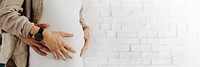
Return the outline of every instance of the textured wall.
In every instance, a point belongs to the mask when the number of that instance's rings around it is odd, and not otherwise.
[[[84,58],[84,66],[87,67],[200,67],[197,63],[200,63],[200,0],[83,0],[83,4],[85,9],[85,17],[87,21],[93,30],[92,40],[89,48]]]

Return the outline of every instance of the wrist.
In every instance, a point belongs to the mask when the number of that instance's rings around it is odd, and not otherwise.
[[[40,28],[36,26],[33,26],[30,31],[30,35],[31,34],[35,35],[39,30]]]
[[[89,28],[91,27],[87,26],[83,28],[83,30],[86,29],[91,29]]]
[[[48,38],[48,35],[51,33],[47,30],[44,30],[42,34],[43,36],[43,40],[41,41],[45,42]]]

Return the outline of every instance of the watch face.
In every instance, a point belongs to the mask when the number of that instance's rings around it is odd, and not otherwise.
[[[36,33],[35,36],[34,36],[36,41],[41,41],[43,38],[42,34],[38,33]]]

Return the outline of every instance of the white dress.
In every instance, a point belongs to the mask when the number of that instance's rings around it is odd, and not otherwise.
[[[50,26],[47,29],[47,30],[52,31],[61,31],[74,34],[74,36],[69,38],[64,38],[65,42],[69,44],[71,46],[76,50],[76,54],[73,54],[73,59],[67,59],[67,61],[63,61],[62,59],[58,60],[55,60],[52,54],[50,53],[47,54],[47,56],[41,56],[36,53],[32,48],[30,49],[29,66],[30,67],[83,67],[83,62],[81,57],[80,56],[80,52],[83,46],[85,41],[84,40],[84,35],[82,27],[79,20],[80,16],[79,18],[80,11],[82,4],[81,0],[43,0],[43,8],[41,18],[39,21],[39,23],[46,23]]]

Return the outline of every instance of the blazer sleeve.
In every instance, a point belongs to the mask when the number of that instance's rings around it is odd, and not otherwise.
[[[0,8],[0,29],[6,32],[14,35],[27,37],[29,33],[29,32],[31,29],[33,25],[34,27],[34,23],[31,23],[28,19],[27,17],[23,16],[21,16],[19,12],[22,11],[22,8],[18,6],[13,6],[15,7],[11,6],[10,7],[8,6],[6,7]]]
[[[81,8],[80,13],[80,23],[82,26],[82,28],[89,27],[87,23],[84,18],[83,12],[83,8]]]

